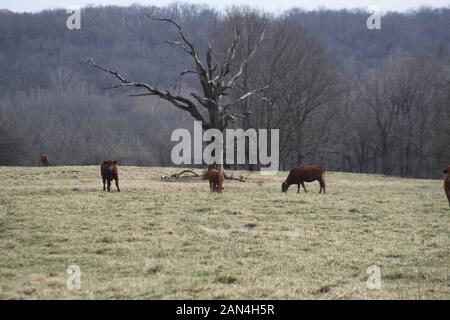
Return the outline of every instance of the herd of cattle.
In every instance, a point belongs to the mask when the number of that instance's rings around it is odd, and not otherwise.
[[[282,184],[282,192],[287,192],[290,185],[297,185],[297,192],[300,193],[300,186],[302,186],[305,192],[307,192],[304,183],[309,182],[318,181],[320,185],[320,189],[319,193],[326,192],[326,185],[324,180],[325,170],[322,166],[318,165],[314,166],[299,166],[291,169],[287,178]],[[117,161],[107,160],[101,164],[100,169],[103,185],[103,191],[110,191],[112,182],[114,180],[118,192],[120,192],[118,170],[117,165]],[[207,176],[209,183],[211,192],[221,193],[224,189],[223,185],[224,179],[223,171],[213,168],[208,171]],[[443,172],[445,176],[444,181],[444,188],[450,207],[450,165]],[[43,166],[49,166],[49,157],[45,154],[41,154],[40,163]]]

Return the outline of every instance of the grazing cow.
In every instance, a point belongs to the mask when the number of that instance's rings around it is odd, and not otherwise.
[[[223,183],[224,179],[223,175],[220,171],[215,169],[211,169],[207,174],[210,186],[210,191],[212,192],[216,192],[221,193],[224,188],[223,187]]]
[[[323,191],[325,194],[325,188],[326,186],[324,180],[325,169],[321,166],[299,166],[292,169],[289,174],[286,180],[282,184],[282,192],[287,192],[290,185],[294,184],[298,184],[298,194],[300,191],[300,184],[306,193],[307,191],[305,187],[304,182],[312,182],[318,180],[320,184],[320,193]]]
[[[47,154],[42,154],[40,158],[40,164],[43,166],[49,166],[49,158]]]
[[[117,188],[117,191],[120,192],[118,174],[117,161],[107,160],[101,164],[101,174],[103,182],[103,191],[105,191],[106,190],[105,185],[107,182],[107,191],[109,192],[111,188],[111,181],[114,180]]]
[[[445,173],[444,184],[444,189],[448,199],[449,205],[450,207],[450,166],[447,167],[447,168],[443,170],[444,175]]]

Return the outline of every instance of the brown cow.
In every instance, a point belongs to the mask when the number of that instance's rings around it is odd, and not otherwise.
[[[40,164],[43,166],[49,166],[49,158],[47,154],[42,154],[40,158]]]
[[[444,182],[444,188],[446,195],[448,199],[449,205],[450,207],[450,165],[445,169],[443,171],[444,175],[445,173]]]
[[[114,180],[117,188],[117,191],[120,192],[118,174],[117,161],[107,160],[101,164],[101,174],[103,182],[103,191],[107,190],[109,192],[111,188],[111,181]],[[107,188],[105,188],[105,184],[107,184]]]
[[[223,183],[224,179],[223,175],[220,171],[215,169],[211,169],[208,173],[208,178],[210,186],[210,191],[212,192],[216,192],[221,193],[224,188],[223,187]]]
[[[300,191],[300,186],[301,184],[305,192],[307,192],[305,187],[304,182],[312,182],[318,180],[320,184],[320,193],[325,190],[326,186],[324,180],[325,169],[321,166],[299,166],[292,169],[289,174],[286,180],[282,184],[282,192],[287,192],[290,185],[294,184],[298,184],[298,194]]]

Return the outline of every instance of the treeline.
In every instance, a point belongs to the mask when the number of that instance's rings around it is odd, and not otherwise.
[[[241,78],[235,96],[252,89],[268,86],[266,91],[235,106],[242,115],[232,126],[242,128],[280,128],[280,164],[284,170],[298,163],[322,163],[330,170],[376,173],[414,177],[438,177],[441,169],[450,162],[450,88],[448,59],[450,51],[450,10],[423,10],[406,14],[389,14],[383,17],[381,30],[371,31],[366,28],[367,13],[359,11],[320,11],[306,12],[294,9],[278,16],[245,8],[233,8],[222,14],[207,7],[189,5],[173,5],[165,8],[145,7],[95,7],[83,9],[81,30],[67,30],[64,24],[68,16],[64,10],[46,11],[35,14],[0,12],[0,165],[35,165],[41,153],[48,153],[53,164],[96,164],[105,157],[118,159],[122,164],[151,165],[170,165],[170,135],[173,129],[180,127],[192,128],[192,121],[188,115],[153,97],[129,98],[126,91],[104,91],[113,79],[79,62],[91,56],[103,64],[119,68],[128,78],[187,94],[200,86],[194,76],[179,77],[180,72],[191,67],[191,62],[179,48],[166,44],[163,40],[178,40],[176,31],[164,24],[152,22],[145,16],[146,12],[173,18],[181,24],[203,54],[210,41],[219,62],[232,38],[233,26],[240,31],[239,58],[244,59],[257,41],[262,30],[266,30],[265,40]]]

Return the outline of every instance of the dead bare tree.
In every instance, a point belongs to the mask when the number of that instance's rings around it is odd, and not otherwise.
[[[186,52],[192,60],[193,66],[181,72],[180,77],[190,73],[197,76],[201,84],[202,94],[191,92],[189,97],[177,94],[168,89],[164,90],[146,83],[133,81],[126,78],[117,68],[113,69],[100,65],[91,58],[85,61],[101,71],[112,74],[119,83],[106,89],[131,88],[137,88],[143,91],[128,96],[156,96],[171,103],[174,107],[189,113],[196,121],[201,121],[205,130],[213,128],[223,131],[230,121],[235,121],[239,115],[234,112],[233,106],[266,89],[266,87],[248,91],[233,101],[225,101],[224,97],[229,94],[242,74],[244,69],[255,54],[264,39],[264,30],[261,34],[259,40],[247,57],[237,64],[236,57],[236,52],[240,37],[239,32],[234,28],[233,33],[233,38],[222,62],[216,64],[213,60],[213,50],[210,43],[206,51],[204,59],[200,57],[199,51],[189,39],[180,25],[170,18],[153,17],[148,15],[151,20],[164,22],[168,23],[176,28],[180,37],[180,41],[165,40],[165,42],[177,46]],[[208,112],[206,117],[202,111]]]
[[[191,92],[189,97],[178,94],[168,89],[163,90],[149,84],[130,80],[120,73],[117,67],[113,69],[96,63],[92,57],[84,62],[91,64],[96,68],[114,76],[119,83],[106,89],[137,88],[143,91],[128,95],[133,97],[156,96],[170,103],[175,107],[188,113],[196,120],[202,122],[203,129],[217,129],[222,132],[228,125],[230,121],[235,122],[240,115],[235,111],[234,106],[244,101],[250,97],[266,89],[267,87],[249,90],[233,100],[225,101],[224,97],[229,96],[251,59],[253,58],[264,39],[265,30],[262,31],[259,40],[250,52],[247,57],[238,62],[236,58],[236,53],[240,38],[239,31],[233,27],[233,38],[221,63],[213,61],[213,49],[209,42],[203,61],[198,50],[186,34],[180,24],[169,18],[153,17],[147,14],[150,19],[154,21],[166,22],[175,27],[180,37],[180,41],[165,40],[165,42],[181,48],[192,60],[193,66],[180,73],[179,78],[191,73],[197,76],[201,86],[202,94]],[[219,165],[219,170],[223,170],[223,165]]]

